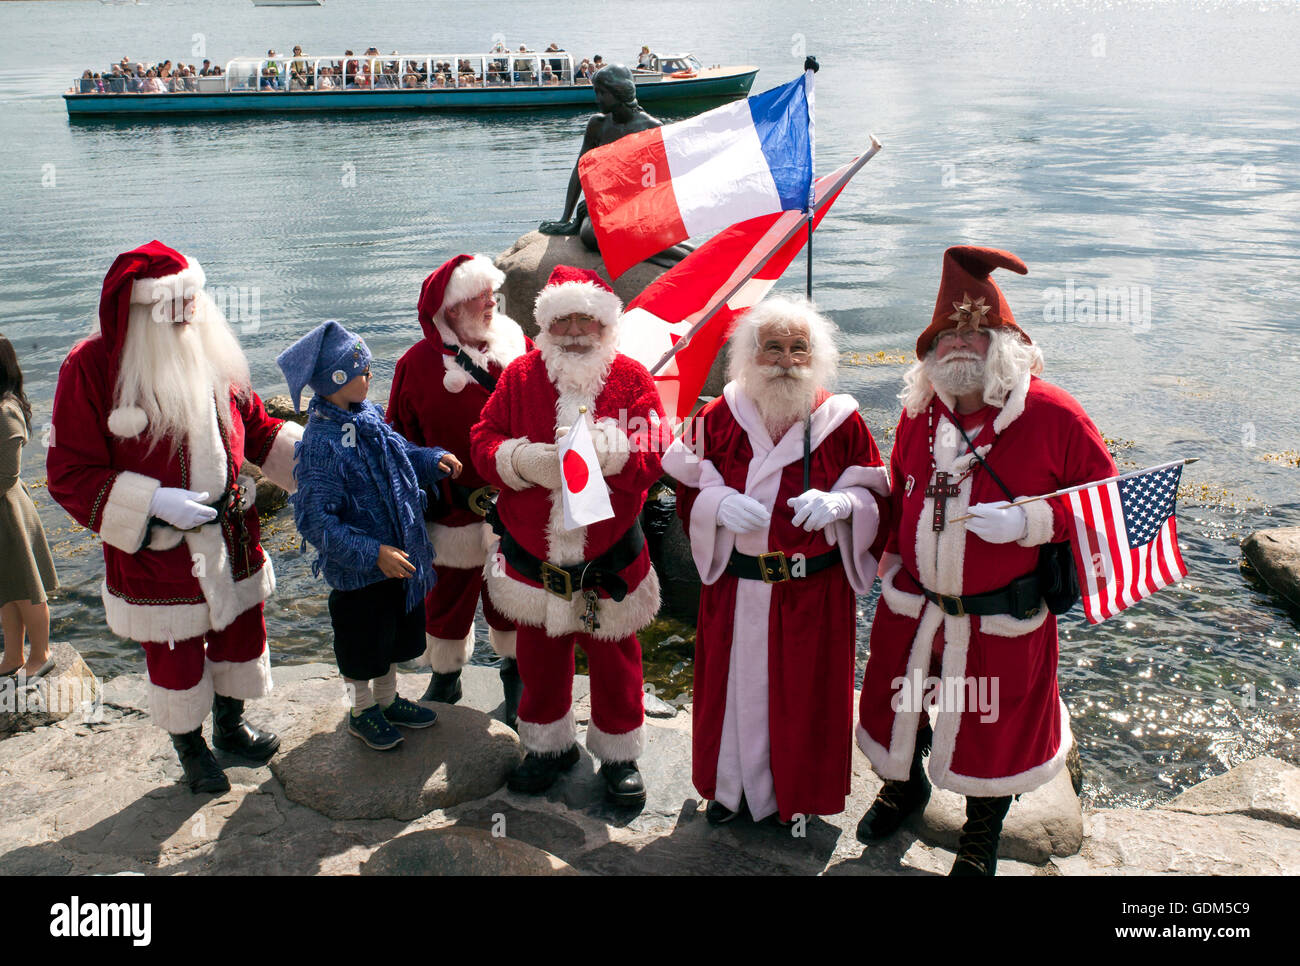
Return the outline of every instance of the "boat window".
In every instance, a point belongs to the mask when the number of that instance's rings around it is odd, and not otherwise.
[[[686,58],[689,69],[698,71],[703,69],[701,62],[697,58],[691,55]]]

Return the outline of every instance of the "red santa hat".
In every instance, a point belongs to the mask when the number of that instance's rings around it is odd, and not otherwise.
[[[477,296],[486,289],[496,290],[505,282],[505,275],[484,255],[459,254],[450,259],[427,277],[423,284],[418,304],[418,318],[430,339],[442,339],[442,335],[430,333],[435,323],[444,319],[445,309]]]
[[[108,380],[110,385],[116,383],[121,354],[127,333],[131,306],[182,301],[202,289],[205,283],[205,276],[197,261],[187,257],[158,241],[154,240],[116,257],[104,279],[99,306],[100,332],[108,348],[109,367]],[[109,417],[109,429],[118,436],[132,437],[142,431],[146,420],[145,413],[137,407],[127,406],[113,410]]]
[[[955,246],[947,249],[944,255],[941,281],[937,300],[931,323],[918,339],[916,350],[918,358],[924,357],[939,334],[949,329],[1008,328],[1015,330],[1026,343],[1032,341],[1016,324],[1010,307],[998,285],[991,279],[990,274],[995,268],[1004,268],[1023,275],[1029,271],[1020,258],[1006,251],[978,246]]]
[[[556,319],[575,313],[590,315],[607,327],[616,326],[624,305],[610,286],[595,271],[564,265],[557,265],[536,299],[534,317],[539,327],[544,330]]]

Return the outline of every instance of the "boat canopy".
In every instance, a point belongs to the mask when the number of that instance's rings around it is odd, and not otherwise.
[[[234,58],[226,64],[225,91],[287,91],[499,87],[537,87],[591,83],[589,77],[575,72],[571,56],[564,52],[524,52],[367,55],[299,55]]]

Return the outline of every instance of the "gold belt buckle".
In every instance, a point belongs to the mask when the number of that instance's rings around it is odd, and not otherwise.
[[[786,555],[781,551],[773,551],[758,555],[761,577],[764,582],[768,584],[780,583],[790,580],[791,576]]]
[[[950,616],[963,617],[967,616],[960,596],[953,596],[941,594],[936,594],[940,599],[940,606],[944,613]],[[955,613],[948,609],[948,601],[954,602],[956,607]]]
[[[486,485],[473,491],[467,499],[468,508],[477,515],[485,517],[499,491],[497,487],[490,485]]]
[[[542,587],[548,592],[567,601],[572,600],[572,579],[569,572],[544,561],[541,565],[540,571]]]

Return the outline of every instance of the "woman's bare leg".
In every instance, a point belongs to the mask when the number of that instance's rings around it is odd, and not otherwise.
[[[0,672],[7,673],[23,665],[23,644],[25,631],[18,602],[10,602],[0,607],[0,625],[3,629],[4,637],[4,649],[3,660],[0,664]]]
[[[50,658],[49,638],[50,624],[49,608],[46,602],[36,603],[29,601],[17,602],[30,644],[28,659],[24,667],[26,674],[35,674]]]

